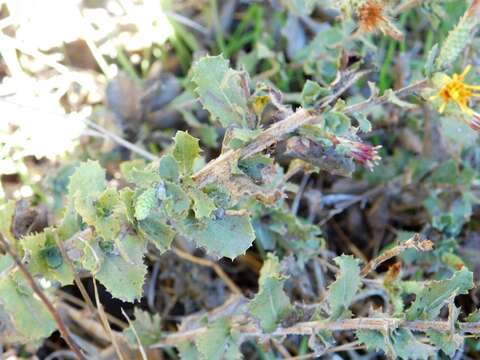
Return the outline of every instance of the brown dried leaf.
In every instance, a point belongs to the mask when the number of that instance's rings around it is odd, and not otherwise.
[[[321,144],[305,138],[298,137],[294,137],[287,140],[285,147],[285,155],[292,158],[300,159],[320,168],[320,170],[324,170],[335,175],[350,176],[354,169],[354,165],[351,159],[340,155],[332,148],[326,148]]]
[[[15,211],[12,223],[12,233],[15,238],[19,239],[22,237],[31,233],[41,232],[44,228],[48,226],[48,221],[47,212],[45,207],[30,208],[30,201],[23,199],[16,203]]]

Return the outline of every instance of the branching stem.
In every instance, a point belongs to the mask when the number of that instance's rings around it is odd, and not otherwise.
[[[265,130],[249,144],[245,147],[240,149],[227,151],[217,158],[211,161],[199,171],[193,175],[193,178],[201,188],[202,187],[215,180],[215,173],[225,171],[226,165],[231,164],[240,159],[248,157],[263,151],[269,147],[284,139],[303,125],[314,123],[320,119],[321,115],[321,110],[325,105],[320,109],[316,110],[300,109],[283,120],[276,123]],[[382,95],[384,96],[373,97],[357,104],[346,107],[343,111],[346,114],[352,114],[356,112],[364,111],[371,107],[383,104],[389,101],[390,95]],[[428,85],[428,80],[424,79],[415,83],[393,92],[394,95],[399,98],[407,96],[420,91]],[[331,99],[333,101],[341,92]]]
[[[337,331],[371,330],[384,331],[387,329],[404,328],[412,331],[423,332],[430,330],[434,330],[443,333],[451,333],[451,325],[449,321],[408,321],[397,318],[355,318],[338,321],[316,321],[302,322],[290,327],[278,329],[272,333],[267,334],[263,332],[253,323],[245,323],[245,317],[238,316],[233,322],[232,329],[239,332],[244,336],[261,338],[291,335],[312,335],[322,330]],[[184,341],[191,341],[207,331],[207,327],[198,327],[200,328],[170,334],[165,336],[162,341],[150,346],[156,348],[174,345]],[[456,324],[460,333],[480,334],[480,322],[471,323],[461,322]]]
[[[362,269],[361,274],[364,278],[369,273],[374,270],[382,263],[400,254],[407,249],[415,249],[421,251],[429,251],[433,249],[433,245],[432,241],[428,240],[421,240],[419,233],[414,235],[414,236],[406,241],[395,247],[386,251],[366,264],[364,268]]]

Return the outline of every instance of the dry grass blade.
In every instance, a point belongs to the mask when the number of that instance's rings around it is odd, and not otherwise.
[[[128,322],[130,328],[134,334],[135,337],[138,344],[141,355],[143,360],[148,360],[145,350],[143,346],[136,330],[133,324],[126,313],[125,312],[123,308],[121,308],[121,312]]]
[[[92,277],[92,281],[94,289],[95,298],[100,318],[104,328],[107,332],[109,336],[110,340],[113,345],[115,349],[115,351],[120,359],[121,360],[125,360],[122,353],[115,335],[112,330],[108,321],[108,319],[105,312],[103,308],[103,306],[99,299],[98,291],[96,283],[95,277]]]

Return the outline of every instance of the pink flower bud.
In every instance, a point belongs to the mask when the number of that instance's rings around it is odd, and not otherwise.
[[[471,121],[469,122],[469,126],[474,130],[478,132],[480,132],[480,114],[478,113],[473,113],[473,115]]]
[[[382,146],[373,146],[369,144],[356,141],[352,141],[347,139],[342,138],[338,138],[342,144],[349,147],[349,154],[354,160],[372,170],[374,166],[378,164],[378,163],[381,158],[378,154],[378,150]]]

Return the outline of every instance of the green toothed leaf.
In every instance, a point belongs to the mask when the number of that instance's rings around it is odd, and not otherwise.
[[[135,218],[138,220],[143,220],[149,216],[149,215],[157,204],[158,200],[157,199],[157,193],[155,188],[149,188],[142,192],[136,201],[135,208]]]
[[[28,235],[22,238],[22,245],[29,257],[28,268],[32,275],[37,276],[41,276],[49,280],[59,281],[63,285],[72,284],[74,276],[70,267],[64,260],[56,242],[57,233],[55,229],[47,228],[41,233],[33,235]]]
[[[24,279],[20,273],[16,272],[14,273],[0,277],[0,301],[14,326],[17,332],[30,341],[42,339],[49,336],[56,328],[56,324],[45,306],[41,301],[34,293]]]
[[[270,253],[262,268],[259,281],[259,292],[249,304],[249,308],[253,316],[259,320],[262,328],[268,332],[274,331],[278,326],[280,321],[290,313],[291,309],[290,301],[283,289],[284,279],[280,273],[280,265],[278,259]]]
[[[200,153],[199,140],[193,137],[187,133],[182,131],[178,131],[174,138],[175,144],[172,155],[178,163],[180,171],[183,175],[188,175],[192,173],[194,161],[198,157]]]
[[[119,206],[121,202],[120,196],[116,189],[110,188],[101,193],[95,203],[96,215],[94,223],[92,225],[95,227],[96,231],[104,240],[111,241],[117,237],[121,227],[121,217],[119,211]]]
[[[154,212],[144,220],[139,221],[138,225],[140,233],[149,241],[154,244],[161,253],[162,253],[170,249],[171,244],[176,234],[172,227],[168,226],[162,218],[159,213]]]
[[[423,343],[418,340],[410,330],[404,329],[396,329],[391,336],[391,340],[393,345],[393,348],[397,357],[404,360],[427,360],[431,358],[435,355],[436,351],[432,346]]]
[[[432,281],[426,282],[420,292],[416,294],[416,297],[414,302],[407,311],[406,314],[408,320],[423,319],[434,319],[439,313],[442,307],[449,298],[461,294],[466,294],[473,286],[473,274],[466,268],[464,268],[454,273],[451,278],[439,281]]]
[[[177,343],[177,348],[179,352],[180,358],[182,360],[197,360],[201,357],[194,343],[189,341],[185,341],[178,344]]]
[[[70,182],[68,187],[70,197],[73,199],[75,208],[85,222],[90,225],[94,225],[96,220],[97,215],[95,206],[95,202],[98,196],[106,189],[107,183],[105,177],[105,170],[96,162],[88,160],[87,162],[80,164],[70,178]]]
[[[168,182],[165,182],[165,198],[162,202],[164,208],[167,216],[180,220],[184,218],[188,215],[188,210],[190,209],[191,201],[189,197],[182,187],[176,184]]]
[[[208,56],[201,59],[194,64],[192,68],[192,80],[197,86],[195,90],[199,97],[205,109],[209,111],[213,119],[220,122],[223,127],[235,124],[245,127],[248,112],[247,101],[244,90],[241,85],[242,79],[242,73],[229,68],[229,61],[220,56]]]
[[[175,159],[172,155],[165,155],[160,159],[159,166],[159,173],[162,179],[167,180],[173,182],[177,182],[179,178],[179,165]]]
[[[207,218],[211,216],[212,212],[216,209],[214,202],[210,197],[201,190],[193,188],[189,191],[189,195],[193,201],[193,208],[195,215],[197,219]]]
[[[131,302],[142,297],[143,285],[147,271],[147,268],[143,261],[143,257],[146,245],[145,241],[137,237],[130,235],[126,235],[124,239],[120,241],[124,253],[128,256],[128,260],[121,256],[120,251],[112,244],[107,248],[102,248],[103,261],[100,269],[96,277],[107,289],[112,295],[112,296],[122,300]]]
[[[328,301],[332,310],[331,319],[337,319],[343,315],[348,309],[355,295],[359,289],[361,284],[360,274],[359,261],[351,256],[343,255],[334,259],[334,260],[340,268],[339,274],[337,274],[336,279],[329,287],[328,297]]]
[[[134,311],[135,320],[131,321],[131,325],[126,329],[123,332],[129,343],[131,347],[138,347],[138,343],[137,336],[141,343],[144,348],[148,348],[148,347],[161,339],[161,320],[159,315],[157,314],[152,315],[147,312],[142,310],[136,307]]]
[[[194,219],[188,219],[179,225],[182,234],[186,237],[196,242],[197,244],[206,248],[208,252],[218,255],[228,257],[232,259],[244,253],[251,245],[255,237],[251,223],[248,216],[229,216],[227,215],[221,218],[209,219],[202,221],[198,221]]]
[[[200,359],[207,360],[233,360],[238,358],[239,353],[238,346],[234,338],[231,334],[227,318],[220,318],[212,324],[208,325],[208,328],[206,332],[198,336],[195,342],[197,348],[200,355]]]
[[[355,333],[359,341],[366,346],[369,351],[386,351],[386,346],[384,336],[380,331],[372,330],[359,330],[355,332]]]

